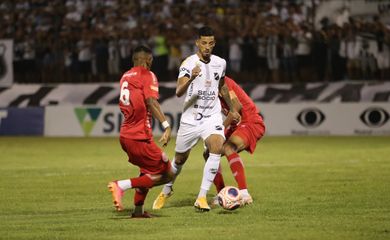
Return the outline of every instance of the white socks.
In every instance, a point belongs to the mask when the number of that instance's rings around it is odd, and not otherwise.
[[[175,163],[175,159],[173,159],[171,163],[171,167],[172,171],[175,175],[175,178],[170,182],[164,185],[162,192],[166,195],[169,195],[171,193],[172,189],[172,187],[176,178],[180,173],[183,166],[184,165],[179,165]]]
[[[175,176],[179,175],[181,171],[183,165],[179,165],[175,163],[175,158],[174,158],[171,163],[172,172],[176,175]]]
[[[247,189],[240,189],[240,194],[244,197],[250,196],[249,195],[249,193]]]
[[[131,182],[130,179],[125,179],[127,180],[121,180],[117,181],[117,183],[119,187],[120,188],[124,191],[129,189],[132,188]]]
[[[219,165],[221,156],[220,154],[216,154],[210,153],[206,163],[204,167],[203,177],[202,179],[201,188],[199,193],[198,198],[202,197],[206,197],[208,191],[213,183],[213,181],[218,170]]]

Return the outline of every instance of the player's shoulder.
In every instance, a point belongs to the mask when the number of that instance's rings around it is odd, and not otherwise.
[[[222,58],[219,56],[212,54],[211,56],[211,60],[217,62],[222,62],[226,63],[226,60],[223,58]]]
[[[226,60],[223,58],[216,55],[211,55],[211,61],[214,63],[218,63],[226,65]]]
[[[191,55],[186,58],[185,59],[184,61],[183,59],[182,65],[191,64],[195,63],[198,59],[198,58],[196,54],[192,54],[194,55]]]
[[[144,84],[145,83],[157,84],[158,82],[156,75],[151,71],[145,68],[144,67],[141,71],[141,76],[143,80]]]

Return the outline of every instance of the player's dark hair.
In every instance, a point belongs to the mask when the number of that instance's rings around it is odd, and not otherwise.
[[[202,36],[214,36],[214,32],[212,28],[208,26],[205,26],[201,27],[198,31],[198,37],[200,38]]]
[[[148,47],[144,45],[139,45],[141,46],[137,46],[133,51],[133,55],[138,54],[136,53],[144,52],[150,54],[152,54],[152,50]]]

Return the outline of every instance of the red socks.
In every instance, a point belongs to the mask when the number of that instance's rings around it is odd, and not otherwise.
[[[216,187],[217,192],[219,193],[225,186],[223,177],[221,171],[222,171],[221,166],[220,164],[219,167],[213,182],[214,182],[214,183]]]
[[[227,157],[231,170],[236,181],[239,189],[247,189],[247,185],[246,180],[244,168],[242,161],[238,153],[233,153]]]
[[[134,201],[134,205],[136,206],[140,206],[144,205],[144,202],[148,193],[149,189],[143,188],[137,188],[136,190],[135,188]]]

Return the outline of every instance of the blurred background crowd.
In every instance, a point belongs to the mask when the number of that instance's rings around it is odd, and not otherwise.
[[[270,83],[289,82],[311,82],[352,80],[389,80],[390,54],[390,32],[380,15],[372,15],[360,17],[351,16],[347,5],[339,8],[335,17],[324,16],[316,22],[319,7],[332,1],[308,0],[249,0],[245,1],[223,0],[85,0],[1,0],[0,5],[0,39],[14,39],[14,71],[15,81],[23,83],[36,82],[52,83],[67,82],[105,82],[118,81],[122,73],[131,67],[131,52],[135,45],[147,44],[153,49],[154,57],[153,70],[161,81],[175,81],[181,61],[196,51],[194,43],[197,36],[197,29],[205,24],[214,28],[217,41],[214,53],[226,59],[228,63],[227,73],[240,82]]]

